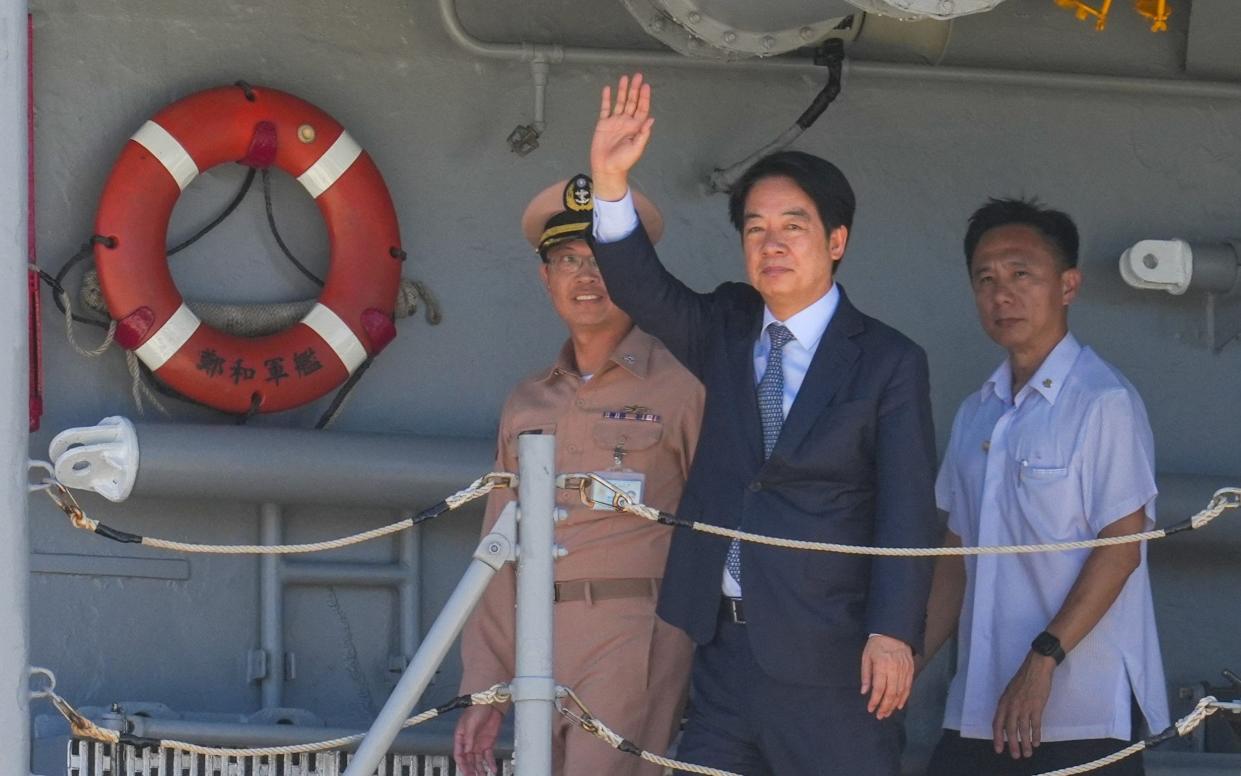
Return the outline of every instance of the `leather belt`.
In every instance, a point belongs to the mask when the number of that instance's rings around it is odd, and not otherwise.
[[[554,601],[558,603],[562,602],[581,601],[591,602],[612,599],[657,597],[661,580],[653,578],[621,578],[617,579],[576,580],[554,583]]]
[[[735,598],[724,596],[721,600],[721,616],[727,621],[737,624],[745,625],[746,621],[743,603],[743,599]]]

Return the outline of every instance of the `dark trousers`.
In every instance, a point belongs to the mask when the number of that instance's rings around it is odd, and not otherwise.
[[[1083,764],[1114,753],[1128,746],[1130,742],[1113,739],[1102,739],[1044,742],[1035,749],[1032,757],[1013,760],[1006,748],[1003,754],[995,754],[992,739],[962,738],[957,730],[945,730],[932,756],[926,772],[927,776],[1027,776]],[[1091,772],[1100,776],[1144,776],[1143,754],[1139,753],[1111,765]]]
[[[903,714],[880,721],[866,711],[867,697],[860,694],[860,664],[858,685],[847,687],[816,687],[778,682],[764,673],[752,655],[745,627],[721,618],[714,640],[696,650],[691,679],[691,710],[676,759],[751,776],[813,776],[817,774],[848,774],[852,776],[897,776],[902,739]]]

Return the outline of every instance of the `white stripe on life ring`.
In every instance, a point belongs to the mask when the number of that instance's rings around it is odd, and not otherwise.
[[[346,131],[342,131],[341,135],[317,161],[297,179],[315,200],[335,183],[350,167],[362,153],[362,148]]]
[[[182,191],[198,176],[199,170],[193,159],[178,140],[159,124],[148,120],[131,138],[149,151],[167,170]]]
[[[195,332],[201,323],[197,316],[183,303],[169,319],[142,345],[133,352],[153,371],[157,370],[182,348]]]
[[[367,358],[366,349],[356,335],[334,311],[321,303],[316,303],[301,321],[313,330],[328,343],[351,375]]]

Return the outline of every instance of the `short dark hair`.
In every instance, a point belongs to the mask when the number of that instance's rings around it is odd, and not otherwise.
[[[729,216],[734,227],[741,233],[744,223],[746,198],[755,184],[762,180],[775,177],[790,178],[815,204],[820,219],[828,232],[841,226],[851,229],[856,205],[854,192],[843,172],[831,162],[809,153],[786,150],[767,155],[750,166],[732,188],[729,197]]]
[[[987,202],[970,216],[968,228],[964,240],[964,248],[967,270],[972,270],[972,257],[983,235],[992,229],[1015,224],[1028,226],[1036,230],[1050,245],[1061,260],[1064,269],[1074,268],[1078,265],[1079,235],[1073,220],[1064,212],[1044,207],[1036,198],[989,198]]]

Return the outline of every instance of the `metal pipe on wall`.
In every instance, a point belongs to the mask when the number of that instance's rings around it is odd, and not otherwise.
[[[1221,81],[1146,78],[966,67],[953,67],[845,60],[845,79],[852,76],[983,85],[1063,89],[1082,91],[1206,98],[1241,99],[1241,84]],[[760,71],[774,70],[783,71],[821,72],[822,68],[809,59],[779,58],[722,61],[689,57],[666,51],[577,47],[569,46],[483,41],[465,30],[456,11],[455,0],[438,0],[442,23],[450,38],[466,52],[481,57],[529,62],[540,56],[551,64],[613,65],[629,68],[658,67]]]
[[[409,579],[411,570],[404,564],[384,564],[361,562],[330,562],[285,560],[281,567],[281,577],[286,585],[315,586],[399,587]]]
[[[398,587],[398,621],[400,654],[404,661],[411,661],[419,645],[421,630],[421,591],[422,587],[421,568],[421,527],[415,526],[411,530],[403,532],[400,538],[400,550],[401,564],[408,571]],[[408,512],[402,512],[400,516],[403,519],[413,516]]]
[[[192,741],[203,746],[254,747],[282,746],[311,743],[354,735],[362,731],[350,728],[318,727],[299,725],[259,725],[247,723],[165,719],[132,715],[124,715],[124,725],[135,737],[184,741]],[[389,750],[393,753],[442,755],[452,753],[452,728],[448,725],[432,724],[402,731],[395,737]],[[104,727],[120,728],[121,719],[119,715],[113,723],[106,715],[102,720]],[[497,756],[507,756],[512,749],[502,743],[497,748]]]
[[[490,469],[494,462],[494,440],[336,432],[294,429],[168,424],[144,424],[136,427],[140,459],[132,496],[243,501],[262,503],[392,507],[402,509],[427,506],[464,486]],[[297,467],[286,465],[296,459]]]
[[[0,714],[0,752],[4,752],[4,772],[27,775],[30,771],[28,596],[27,465],[29,422],[29,386],[27,264],[27,195],[28,155],[26,74],[28,9],[25,0],[0,0],[0,339],[0,560],[0,624]]]
[[[284,594],[281,570],[282,558],[277,555],[261,555],[260,560],[260,647],[266,658],[266,670],[261,679],[261,708],[272,709],[283,707],[285,671],[284,624]],[[282,509],[278,504],[267,502],[260,505],[260,543],[269,546],[281,544],[283,539],[283,520]]]

